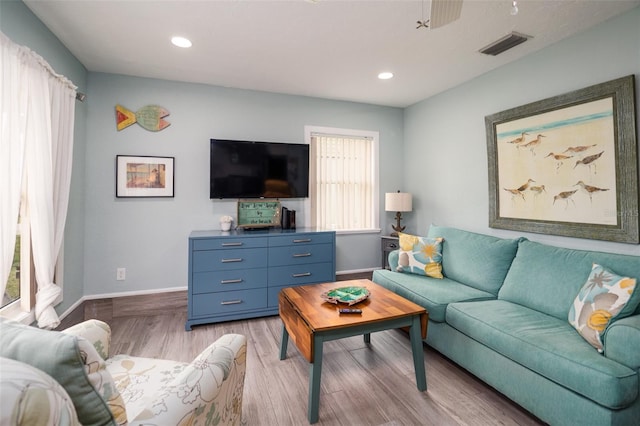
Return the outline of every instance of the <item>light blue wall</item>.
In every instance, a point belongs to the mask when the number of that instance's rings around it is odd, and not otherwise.
[[[85,221],[84,204],[84,188],[86,129],[86,104],[76,102],[73,165],[70,197],[67,221],[65,229],[63,290],[63,302],[55,308],[60,314],[80,299],[84,293],[84,225]],[[87,70],[20,0],[0,0],[0,30],[15,43],[26,46],[40,55],[59,73],[66,76],[77,86],[79,91],[86,92]]]
[[[216,229],[219,215],[234,212],[234,204],[207,199],[208,141],[210,137],[245,138],[302,142],[304,124],[380,131],[380,195],[400,188],[414,193],[414,212],[404,215],[409,232],[425,232],[431,222],[502,236],[524,235],[520,233],[488,228],[487,160],[484,121],[486,115],[626,75],[640,73],[640,8],[574,37],[403,110],[376,106],[89,72],[72,55],[19,0],[1,0],[0,5],[0,30],[19,44],[27,45],[45,58],[59,72],[69,77],[88,96],[84,104],[77,103],[72,191],[65,238],[64,302],[56,309],[61,313],[82,296],[185,287],[187,277],[187,236],[192,229]],[[115,199],[115,156],[119,154],[173,156],[176,160],[176,196],[172,199]],[[379,260],[379,235],[351,235],[338,237],[338,269],[342,271],[377,267]],[[171,111],[169,128],[156,134],[135,126],[116,132],[114,106],[119,103],[133,111],[147,104],[160,104]],[[531,234],[530,239],[564,246],[640,254],[640,246]],[[385,235],[394,218],[381,208],[380,215]],[[127,281],[115,281],[115,268],[127,267]],[[303,209],[299,202],[293,202],[291,208]]]
[[[201,85],[90,72],[88,92],[88,127],[86,165],[86,183],[85,294],[90,295],[182,287],[187,285],[187,237],[192,230],[219,229],[219,217],[224,214],[235,216],[236,201],[211,201],[208,196],[209,162],[209,139],[213,137],[292,142],[304,142],[304,125],[311,125],[375,131],[380,132],[381,194],[400,188],[403,176],[397,172],[396,164],[402,164],[403,109]],[[175,197],[166,199],[115,198],[114,164],[117,154],[164,156],[175,157]],[[337,239],[337,268],[339,272],[379,267],[379,234],[339,235]],[[160,105],[171,111],[167,119],[172,125],[159,132],[149,132],[136,124],[117,132],[114,107],[117,103],[133,111],[150,104]],[[300,212],[305,210],[302,201],[284,201],[283,204]],[[117,267],[127,268],[127,280],[115,281]],[[381,209],[381,217],[390,220]]]
[[[488,227],[488,171],[484,117],[504,110],[632,74],[636,76],[636,111],[640,92],[640,7],[627,13],[540,51],[405,109],[405,188],[414,194],[414,204],[416,211],[409,216],[410,226],[424,233],[432,223],[506,237],[525,236],[530,239],[555,245],[640,255],[640,246],[635,245],[569,238],[492,229]]]

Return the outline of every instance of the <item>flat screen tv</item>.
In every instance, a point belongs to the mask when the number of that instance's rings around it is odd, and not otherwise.
[[[309,186],[309,148],[308,144],[302,144],[233,140],[210,139],[210,199],[247,198],[308,198]]]

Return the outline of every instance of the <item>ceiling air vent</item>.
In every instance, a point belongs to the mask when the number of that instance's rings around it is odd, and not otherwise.
[[[524,42],[528,40],[531,36],[515,32],[511,32],[511,33],[481,49],[479,52],[485,54],[495,56]]]

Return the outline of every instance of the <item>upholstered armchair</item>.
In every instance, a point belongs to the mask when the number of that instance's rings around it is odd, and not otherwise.
[[[3,395],[0,411],[4,413],[19,413],[13,419],[3,418],[2,424],[34,424],[25,413],[47,410],[59,419],[52,424],[183,425],[213,424],[236,425],[241,424],[243,387],[246,368],[246,336],[231,334],[223,335],[196,357],[191,363],[118,355],[109,358],[110,328],[106,323],[96,320],[89,320],[60,332],[42,330],[6,321],[0,321],[0,356],[14,360],[53,378],[54,384],[47,383],[44,388],[61,396],[41,398],[24,398],[35,387],[21,379],[21,387],[14,386],[17,373],[11,360],[12,375],[3,374],[0,378],[0,390]],[[51,407],[52,402],[71,401],[70,407]],[[11,388],[18,396],[7,398],[6,390]],[[42,404],[47,405],[46,410],[42,410]]]

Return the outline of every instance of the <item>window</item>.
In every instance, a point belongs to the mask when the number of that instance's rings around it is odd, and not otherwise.
[[[20,298],[20,271],[21,267],[20,260],[20,234],[18,234],[16,238],[16,242],[13,260],[9,277],[7,283],[1,307],[4,307]]]
[[[30,235],[28,218],[25,213],[25,203],[21,203],[20,218],[18,226],[13,263],[3,298],[0,310],[3,316],[28,323],[35,321],[31,311],[35,303],[35,296],[36,288],[34,267],[31,252]]]
[[[310,186],[311,220],[312,226],[344,232],[379,232],[378,163],[378,132],[323,128],[309,126],[305,128],[306,139],[310,145]]]

